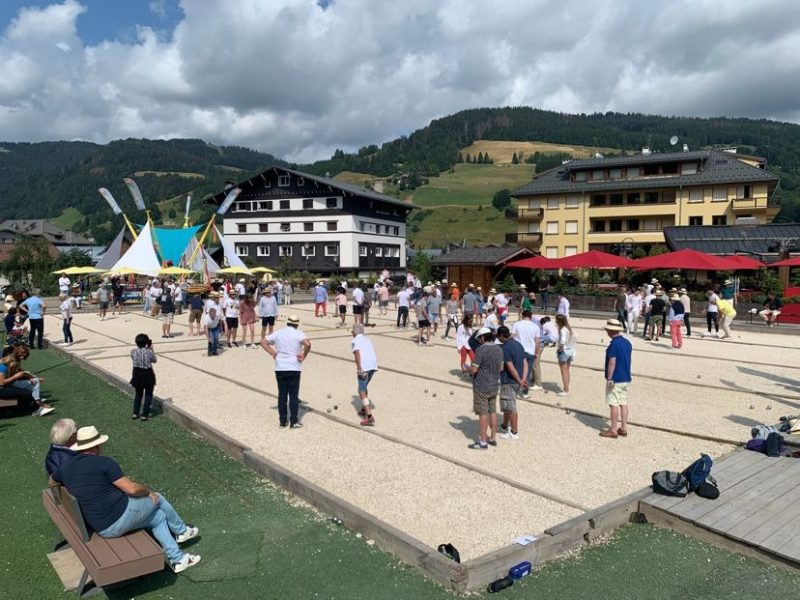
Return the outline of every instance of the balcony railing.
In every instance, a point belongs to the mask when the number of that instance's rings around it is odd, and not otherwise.
[[[539,221],[543,219],[544,208],[533,208],[521,207],[516,209],[506,209],[505,213],[505,217],[511,219],[523,221]]]
[[[756,198],[750,197],[748,198],[737,198],[733,199],[732,206],[734,212],[741,211],[751,211],[757,209],[767,209],[768,205],[768,198]]]
[[[542,240],[542,232],[537,232],[535,233],[509,233],[505,234],[505,239],[506,243],[512,243],[524,245],[533,245],[540,244]]]

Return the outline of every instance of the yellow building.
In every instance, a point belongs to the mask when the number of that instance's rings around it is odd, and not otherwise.
[[[739,156],[729,151],[690,151],[671,153],[650,153],[646,151],[635,156],[573,160],[539,175],[512,194],[518,199],[518,208],[509,215],[517,221],[517,233],[507,235],[507,241],[531,248],[552,259],[592,250],[626,254],[638,247],[647,252],[653,245],[664,244],[663,227],[684,225],[732,225],[736,223],[765,224],[771,222],[780,207],[772,200],[779,178],[764,170],[765,160],[749,156]]]

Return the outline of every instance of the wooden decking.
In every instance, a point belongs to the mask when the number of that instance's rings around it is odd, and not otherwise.
[[[691,494],[684,499],[651,494],[640,501],[640,510],[648,521],[721,546],[731,550],[775,564],[800,569],[800,459],[779,457],[773,458],[752,451],[740,450],[716,462],[711,472],[720,486],[720,497],[713,501]]]

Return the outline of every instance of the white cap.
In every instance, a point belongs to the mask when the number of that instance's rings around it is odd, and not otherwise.
[[[479,337],[483,335],[492,333],[490,329],[486,327],[482,327],[482,328],[478,330],[476,336]]]

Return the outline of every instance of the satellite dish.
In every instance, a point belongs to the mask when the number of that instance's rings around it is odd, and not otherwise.
[[[678,136],[672,136],[669,141],[670,141],[670,145],[674,146],[678,143],[679,139]]]

